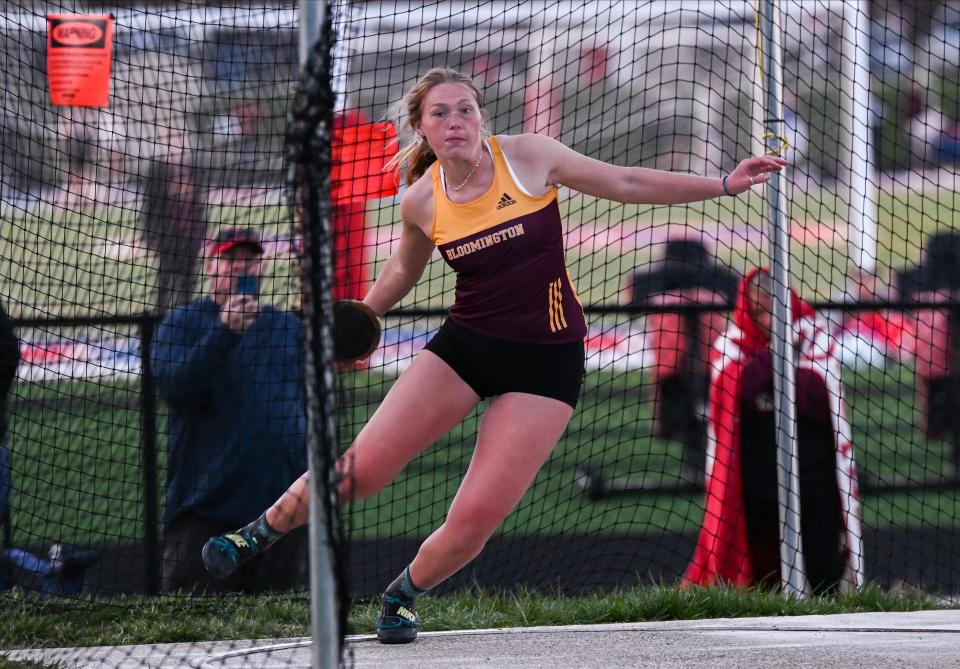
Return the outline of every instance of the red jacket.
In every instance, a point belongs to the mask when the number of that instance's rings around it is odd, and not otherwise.
[[[715,341],[711,356],[706,493],[704,519],[693,558],[684,577],[684,585],[708,585],[719,582],[750,588],[755,583],[748,550],[740,474],[739,398],[745,362],[769,346],[769,340],[758,328],[748,311],[744,287],[759,270],[753,270],[742,280],[731,326]],[[829,392],[837,462],[837,482],[845,530],[845,551],[847,558],[846,582],[855,586],[863,584],[863,566],[859,500],[851,440],[851,429],[846,419],[840,379],[840,363],[836,348],[824,323],[817,318],[812,308],[794,295],[792,304],[795,346],[798,357],[798,369],[809,370],[821,377]]]

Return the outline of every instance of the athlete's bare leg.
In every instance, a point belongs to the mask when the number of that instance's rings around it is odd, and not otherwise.
[[[477,405],[479,397],[448,365],[430,351],[422,351],[394,384],[379,407],[338,463],[341,480],[339,491],[341,501],[360,499],[376,494],[386,487],[411,460],[460,423]],[[305,472],[266,513],[267,522],[278,532],[286,532],[307,522],[309,486],[308,476]]]
[[[566,428],[573,411],[571,406],[558,400],[521,393],[508,393],[496,399],[484,415],[472,460],[467,473],[450,508],[445,522],[422,545],[409,570],[410,577],[417,587],[425,590],[433,587],[457,572],[481,552],[488,539],[520,501]]]

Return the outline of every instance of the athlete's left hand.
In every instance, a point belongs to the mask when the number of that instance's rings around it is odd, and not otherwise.
[[[754,157],[743,160],[727,177],[727,187],[731,194],[735,195],[750,189],[752,186],[762,184],[770,180],[770,173],[781,171],[789,162],[781,157],[770,155],[764,156]]]

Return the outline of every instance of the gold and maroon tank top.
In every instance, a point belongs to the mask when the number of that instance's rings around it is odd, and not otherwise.
[[[447,264],[457,273],[455,301],[447,316],[456,323],[491,337],[530,343],[566,343],[583,339],[587,333],[584,315],[565,264],[561,221],[556,188],[541,196],[531,195],[520,183],[506,159],[496,138],[492,137],[486,142],[495,167],[491,188],[476,200],[462,204],[454,203],[446,196],[439,161],[432,166],[434,205],[433,239]]]

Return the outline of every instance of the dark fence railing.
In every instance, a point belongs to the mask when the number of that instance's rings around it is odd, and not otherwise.
[[[137,327],[141,365],[139,406],[140,412],[140,459],[144,532],[142,539],[144,546],[144,592],[152,594],[160,594],[160,500],[158,466],[157,409],[154,378],[150,366],[150,353],[154,330],[161,317],[153,312],[127,316],[98,316],[16,319],[13,324],[19,329],[33,328],[97,327],[115,325],[132,325]]]

